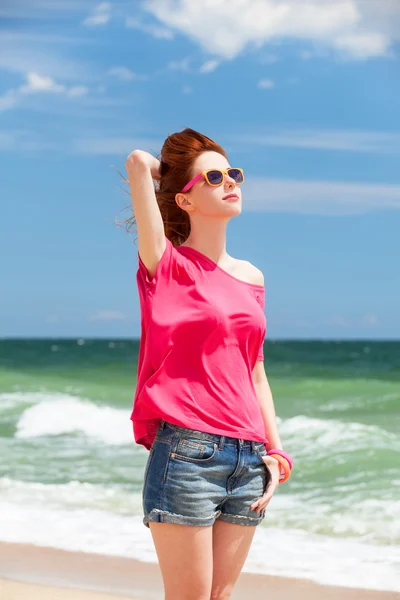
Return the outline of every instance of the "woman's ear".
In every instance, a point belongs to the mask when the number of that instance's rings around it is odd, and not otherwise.
[[[180,192],[175,195],[175,198],[176,202],[181,209],[189,211],[194,207],[193,206],[187,197],[187,196]]]

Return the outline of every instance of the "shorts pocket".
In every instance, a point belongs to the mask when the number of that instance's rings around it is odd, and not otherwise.
[[[263,462],[263,456],[264,458],[267,454],[267,451],[264,445],[260,445],[255,447],[256,452],[261,462]]]
[[[196,440],[185,438],[180,438],[174,447],[170,455],[173,459],[196,463],[207,463],[213,460],[216,456],[218,452],[218,444],[208,440]]]
[[[260,445],[255,447],[255,450],[260,462],[260,463],[264,465],[267,476],[266,481],[264,487],[264,493],[269,483],[272,478],[272,475],[270,470],[263,460],[264,457],[267,456],[267,451],[264,445]]]

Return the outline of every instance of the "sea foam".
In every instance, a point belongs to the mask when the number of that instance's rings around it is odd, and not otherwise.
[[[74,432],[81,432],[88,437],[112,445],[132,444],[134,439],[130,418],[130,410],[98,405],[89,400],[66,394],[43,394],[40,400],[23,411],[17,423],[15,437],[20,438],[30,438],[44,436],[66,434]]]

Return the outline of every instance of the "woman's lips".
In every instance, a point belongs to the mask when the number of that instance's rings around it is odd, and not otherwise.
[[[228,195],[224,197],[223,196],[223,200],[238,200],[239,198],[240,197],[236,194],[230,194]]]

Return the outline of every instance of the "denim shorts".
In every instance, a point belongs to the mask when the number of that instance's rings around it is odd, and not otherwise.
[[[251,526],[259,525],[265,515],[265,510],[258,514],[250,505],[263,495],[271,477],[269,470],[261,458],[267,454],[263,442],[239,439],[182,427],[162,420],[150,450],[145,470],[142,496],[144,517],[143,522],[147,528],[150,521],[198,526],[208,526],[213,524],[217,518],[230,523]]]

